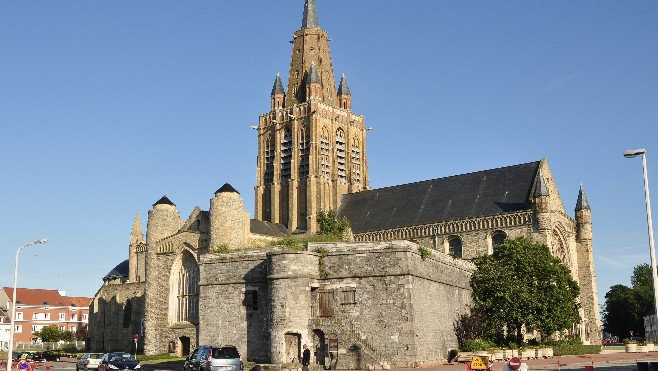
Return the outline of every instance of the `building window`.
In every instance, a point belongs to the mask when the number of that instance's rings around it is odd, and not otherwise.
[[[77,321],[77,314],[72,314],[71,317],[71,321]]]
[[[333,291],[319,291],[318,293],[319,307],[319,311],[320,317],[333,317],[333,308],[334,298]]]
[[[172,275],[170,279],[170,297],[169,301],[170,307],[169,318],[171,324],[183,322],[198,323],[198,298],[199,270],[195,259],[190,253],[184,252],[172,269]]]
[[[290,128],[285,127],[281,141],[281,177],[282,181],[287,181],[291,179],[291,172],[292,150],[292,137]]]
[[[336,146],[337,168],[337,172],[339,180],[346,182],[346,143],[344,131],[342,129],[338,129],[336,133]]]
[[[247,290],[244,292],[244,296],[243,303],[244,305],[247,309],[256,310],[258,309],[258,291],[256,290]]]
[[[461,238],[454,236],[449,239],[449,249],[448,254],[456,258],[462,258],[463,256],[463,247]]]
[[[82,314],[82,321],[86,321],[84,322],[88,321],[88,314]]]
[[[356,288],[345,288],[340,291],[340,301],[341,305],[351,305],[356,304]]]
[[[507,236],[505,232],[501,231],[497,231],[493,233],[491,237],[492,243],[493,248],[501,244],[506,240]]]
[[[132,304],[130,300],[127,300],[125,306],[124,305],[123,322],[123,328],[129,328],[130,324],[132,320]]]
[[[265,139],[265,163],[264,184],[272,184],[274,177],[274,167],[275,149],[273,148],[272,141],[270,137]]]
[[[59,313],[59,316],[58,314],[59,321],[65,321],[66,317],[66,314],[64,313]]]
[[[76,330],[76,326],[71,326],[70,329],[71,332],[75,332]]]
[[[352,182],[358,186],[362,185],[361,184],[361,152],[359,142],[355,136],[352,140],[351,152]]]
[[[15,333],[22,333],[22,325],[16,325],[15,328]]]
[[[60,324],[59,328],[62,332],[63,331],[65,330],[65,326],[61,325]]]
[[[23,312],[16,312],[15,320],[23,320]]]
[[[299,168],[299,177],[303,179],[309,175],[309,164],[310,142],[309,134],[306,129],[302,128],[299,132],[299,157],[300,161]]]
[[[320,142],[321,166],[321,176],[326,179],[330,179],[330,169],[331,161],[330,163],[329,135],[327,129],[323,127]]]
[[[32,319],[35,320],[50,320],[50,313],[33,313],[33,315]]]

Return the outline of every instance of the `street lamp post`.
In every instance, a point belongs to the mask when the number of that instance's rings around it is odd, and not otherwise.
[[[21,246],[17,249],[16,255],[14,277],[14,282],[12,298],[11,321],[10,336],[8,350],[7,371],[10,371],[12,367],[12,357],[14,336],[15,330],[16,304],[17,277],[18,273],[18,260],[20,251],[24,248],[33,245],[46,243],[48,239],[44,238]]]
[[[646,159],[646,149],[637,149],[635,150],[628,150],[623,153],[625,158],[632,158],[642,154],[645,194],[648,228],[649,242],[650,247],[651,267],[653,284],[655,315],[658,320],[658,272],[657,272],[653,232],[650,197],[647,172]]]

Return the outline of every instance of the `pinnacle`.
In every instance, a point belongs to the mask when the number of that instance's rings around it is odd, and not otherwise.
[[[305,3],[302,24],[302,29],[319,28],[319,24],[317,11],[316,7],[315,0],[306,0]]]
[[[575,211],[584,210],[590,210],[590,207],[584,191],[583,185],[581,184],[579,192],[576,206]]]
[[[309,74],[307,79],[307,83],[321,83],[321,81],[314,63],[314,61],[311,65],[311,70],[310,68]]]
[[[271,95],[284,94],[285,94],[285,92],[279,73],[277,73],[274,84],[272,90]]]
[[[131,233],[131,244],[139,243],[140,242],[144,242],[143,238],[143,234],[141,225],[141,221],[139,216],[139,212],[137,212],[134,221]]]
[[[541,172],[541,170],[539,170],[537,176],[537,180],[535,189],[534,194],[535,197],[540,196],[549,196],[549,190],[545,180]]]
[[[347,83],[346,77],[344,73],[343,72],[337,93],[339,95],[351,95],[349,87]]]

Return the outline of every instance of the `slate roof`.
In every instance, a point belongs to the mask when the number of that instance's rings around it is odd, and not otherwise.
[[[228,183],[226,183],[216,191],[215,194],[222,193],[239,193],[235,188]]]
[[[161,204],[165,204],[169,205],[176,206],[171,200],[170,201],[166,195],[165,195],[155,203],[151,206],[155,206]]]
[[[65,306],[88,307],[90,303],[93,299],[86,297],[70,297],[61,295],[58,290],[20,288],[16,288],[16,298],[17,304],[21,305],[45,306],[43,305],[54,306]],[[13,288],[9,287],[4,287],[3,289],[10,300],[13,296]]]
[[[575,211],[582,210],[590,210],[590,207],[585,194],[583,186],[581,184],[580,188],[576,205]]]
[[[339,95],[351,95],[349,87],[347,83],[346,77],[344,73],[341,78],[341,79],[337,93]]]
[[[306,82],[310,84],[311,83],[321,83],[321,81],[314,63],[312,63],[311,66],[310,71],[308,75],[307,80]]]
[[[256,234],[275,237],[285,237],[290,234],[287,229],[284,225],[251,219],[250,222],[250,232]]]
[[[344,195],[337,216],[348,218],[354,234],[418,225],[483,216],[529,209],[531,208],[531,191],[541,162],[537,161],[523,164],[401,185]]]
[[[114,268],[104,277],[103,276],[103,281],[109,280],[110,279],[128,277],[129,271],[129,261],[130,260],[126,259]]]
[[[316,7],[315,0],[306,0],[305,3],[302,24],[302,29],[313,28],[319,28],[319,24],[317,11]]]
[[[277,73],[273,87],[271,94],[272,95],[281,94],[285,94],[285,91],[283,86],[282,81],[279,74]]]

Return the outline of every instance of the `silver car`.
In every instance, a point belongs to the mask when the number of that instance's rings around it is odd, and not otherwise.
[[[225,345],[227,346],[213,347],[210,359],[210,361],[206,364],[205,371],[243,371],[243,362],[240,354],[235,346]]]
[[[76,363],[76,371],[86,371],[94,369],[98,369],[98,365],[103,357],[103,353],[85,353],[79,357]]]

